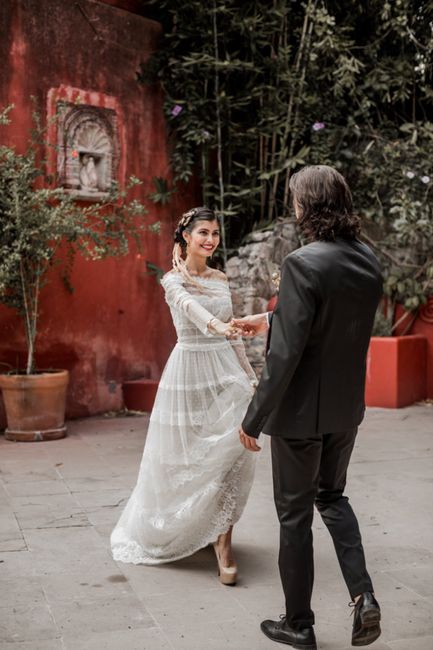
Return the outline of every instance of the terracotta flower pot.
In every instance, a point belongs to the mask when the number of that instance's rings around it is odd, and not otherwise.
[[[427,342],[425,337],[416,335],[384,337],[371,337],[367,358],[365,401],[367,406],[391,408],[398,408],[406,406],[426,398],[426,358]]]
[[[407,312],[407,318],[402,321],[394,334],[399,335],[406,331],[406,334],[421,335],[427,338],[427,392],[426,397],[433,400],[433,296],[430,296],[426,304],[421,306],[415,319],[413,314]],[[397,305],[396,309],[395,320],[399,321],[405,313],[404,309],[401,305]]]
[[[6,416],[1,390],[0,391],[0,431],[2,431],[6,428],[7,424],[6,420]]]
[[[125,381],[122,385],[123,394],[125,407],[130,410],[134,410],[147,412],[151,412],[153,407],[159,383],[159,381],[155,380],[146,379],[142,379]]]
[[[66,436],[65,417],[66,392],[70,374],[65,370],[59,371],[47,371],[30,375],[21,374],[11,375],[0,375],[0,386],[2,390],[7,420],[7,428],[4,435],[7,439],[21,442],[51,440]]]
[[[267,306],[267,310],[269,311],[273,311],[275,308],[278,300],[278,296],[276,294],[269,299]]]

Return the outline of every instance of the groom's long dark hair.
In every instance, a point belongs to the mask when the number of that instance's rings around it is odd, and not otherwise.
[[[299,210],[299,225],[305,236],[311,240],[334,241],[336,237],[342,237],[348,239],[355,239],[360,233],[360,218],[353,213],[352,196],[348,184],[342,175],[332,167],[324,165],[314,165],[305,167],[291,177],[290,184],[293,199]]]

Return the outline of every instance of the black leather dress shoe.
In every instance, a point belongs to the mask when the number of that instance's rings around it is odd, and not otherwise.
[[[380,636],[381,632],[380,624],[381,614],[379,605],[371,592],[364,592],[354,606],[354,617],[352,635],[352,646],[362,646],[371,644]]]
[[[261,623],[261,630],[267,637],[275,641],[289,645],[298,650],[317,650],[316,640],[313,628],[309,627],[299,630],[291,628],[287,623],[285,617],[283,617],[278,621],[266,620]]]

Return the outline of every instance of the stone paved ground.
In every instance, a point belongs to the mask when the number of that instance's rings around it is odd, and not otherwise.
[[[57,442],[17,444],[0,439],[0,650],[263,650],[280,647],[262,636],[258,626],[262,618],[276,616],[284,610],[276,563],[278,530],[272,499],[268,440],[259,458],[255,483],[246,512],[236,530],[234,539],[241,576],[238,586],[230,588],[218,584],[212,552],[207,549],[184,561],[156,568],[116,564],[109,554],[109,534],[135,481],[145,435],[147,417],[109,419],[100,417],[70,423],[68,438]],[[372,647],[378,650],[433,650],[433,406],[422,405],[396,411],[370,409],[360,433],[350,472],[348,490],[362,525],[367,556],[383,611],[383,637]],[[348,599],[328,535],[319,519],[315,519],[315,540],[317,573],[314,600],[317,620],[316,629],[320,650],[349,649],[351,622],[347,605]]]

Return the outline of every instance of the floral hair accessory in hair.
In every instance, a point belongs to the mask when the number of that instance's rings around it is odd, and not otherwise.
[[[174,239],[175,243],[178,243],[183,246],[185,244],[182,232],[187,228],[191,221],[197,214],[197,209],[193,208],[183,214],[174,233]]]
[[[185,228],[186,228],[197,213],[197,210],[198,209],[194,208],[183,214],[180,222],[179,225],[181,225]]]
[[[183,236],[184,232],[195,216],[199,215],[199,209],[194,208],[184,213],[179,221],[174,234],[174,242],[172,261],[173,269],[181,274],[186,281],[196,287],[201,292],[203,291],[203,287],[195,278],[191,276],[186,266],[185,260],[182,257],[186,248],[186,242]]]

